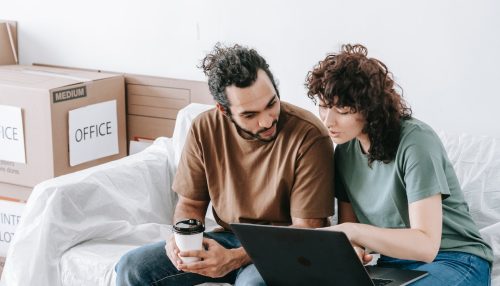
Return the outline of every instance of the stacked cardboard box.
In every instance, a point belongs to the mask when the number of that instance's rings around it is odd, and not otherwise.
[[[5,257],[0,257],[0,277],[1,277],[3,270],[3,268],[5,264]]]
[[[178,111],[192,102],[209,104],[213,104],[213,99],[209,92],[207,82],[188,80],[127,74],[125,77],[127,89],[127,117],[128,139],[132,141],[144,139],[155,139],[161,136],[171,137],[172,136]]]
[[[125,89],[123,75],[89,72],[54,68],[14,65],[16,66],[0,66],[0,181],[4,186],[32,187],[44,180],[86,168],[126,156]]]
[[[18,63],[17,40],[17,27],[16,22],[10,21],[6,21],[0,20],[0,65],[10,65]]]

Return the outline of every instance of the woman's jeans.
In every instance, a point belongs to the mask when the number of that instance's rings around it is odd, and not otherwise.
[[[223,277],[219,278],[211,278],[197,274],[179,271],[171,262],[165,251],[165,241],[160,242],[146,245],[133,250],[125,254],[120,260],[115,268],[117,274],[116,283],[117,286],[129,286],[133,285],[140,286],[153,285],[151,286],[174,285],[194,285],[206,282],[224,282],[234,284],[237,286],[250,285],[266,285],[253,264],[235,270]],[[226,248],[237,248],[241,246],[240,242],[233,233],[224,231],[225,232],[209,232],[205,233],[206,237],[213,239]]]
[[[429,272],[427,276],[410,284],[413,286],[436,285],[459,286],[473,286],[480,285],[489,286],[491,283],[491,268],[489,262],[477,256],[471,254],[460,252],[454,252],[440,251],[433,262],[427,263],[416,261],[396,259],[385,256],[380,256],[376,266],[425,271]]]

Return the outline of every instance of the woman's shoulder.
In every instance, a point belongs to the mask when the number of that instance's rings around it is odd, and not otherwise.
[[[414,118],[402,121],[402,126],[401,137],[398,152],[399,155],[404,154],[409,152],[428,153],[442,153],[444,149],[439,137],[432,127],[424,122]]]
[[[410,143],[415,144],[421,142],[419,141],[424,141],[424,143],[429,143],[428,140],[434,141],[437,139],[439,142],[439,137],[432,127],[426,123],[415,118],[410,118],[412,119],[403,120],[401,124],[402,127],[401,132],[401,143]]]

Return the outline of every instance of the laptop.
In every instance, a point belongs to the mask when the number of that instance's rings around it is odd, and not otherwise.
[[[363,266],[345,234],[342,232],[288,227],[237,223],[232,223],[231,227],[268,286],[321,285],[347,285],[352,286],[377,285],[407,285],[427,275],[427,272],[392,268],[385,268],[373,266]]]

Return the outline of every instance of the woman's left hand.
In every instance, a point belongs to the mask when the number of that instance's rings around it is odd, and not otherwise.
[[[368,263],[373,259],[372,255],[365,251],[365,248],[355,243],[353,240],[355,229],[355,223],[341,223],[343,224],[338,224],[336,225],[323,228],[324,230],[337,231],[345,233],[358,257],[363,264],[364,266]]]
[[[348,238],[351,242],[353,241],[354,231],[354,223],[351,223],[347,222],[349,223],[344,223],[331,226],[323,228],[322,229],[326,230],[335,231],[344,232]]]

